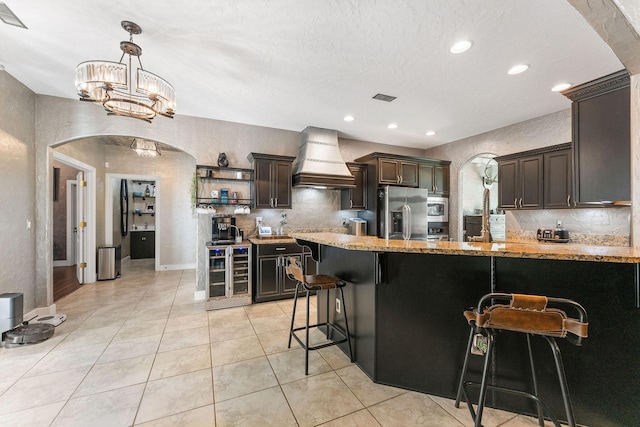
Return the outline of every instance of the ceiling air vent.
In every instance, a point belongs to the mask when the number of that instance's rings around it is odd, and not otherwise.
[[[374,96],[373,95],[373,99],[389,102],[390,102],[396,99],[396,97],[382,94],[379,93]]]
[[[0,20],[7,24],[16,26],[21,27],[27,29],[27,28],[22,22],[9,8],[6,4],[0,2]]]

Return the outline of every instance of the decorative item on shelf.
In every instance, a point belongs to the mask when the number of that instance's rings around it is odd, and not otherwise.
[[[150,195],[151,194],[149,185],[146,185],[145,192],[145,197],[149,197]]]
[[[132,195],[134,197],[142,197],[142,192],[133,192]]]
[[[238,204],[238,192],[232,192],[230,203],[230,204],[234,205]]]
[[[144,70],[141,63],[140,58],[142,51],[141,47],[133,43],[133,35],[142,33],[141,27],[131,21],[121,21],[121,27],[129,33],[129,41],[122,41],[119,46],[123,53],[119,62],[103,61],[88,61],[80,63],[76,69],[76,89],[81,101],[87,101],[101,104],[110,115],[115,115],[131,117],[150,122],[157,115],[173,118],[175,111],[175,91],[172,85],[157,75]],[[132,69],[132,56],[137,57],[139,66],[135,75]],[[128,64],[122,62],[125,55],[128,55]]]
[[[161,153],[156,142],[149,140],[135,138],[131,143],[130,148],[135,151],[138,155],[148,157],[153,157],[160,156]]]
[[[221,167],[228,167],[229,163],[228,159],[225,153],[223,152],[222,151],[219,155],[218,160],[218,166]]]
[[[217,204],[218,202],[218,190],[212,190],[211,193],[211,203],[213,204]]]
[[[229,190],[225,188],[221,188],[220,191],[220,204],[224,204],[222,205],[228,204]]]

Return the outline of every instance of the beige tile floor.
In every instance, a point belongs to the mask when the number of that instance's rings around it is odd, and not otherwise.
[[[309,376],[304,376],[304,351],[297,347],[287,348],[288,329],[292,308],[291,300],[206,312],[203,302],[194,302],[195,274],[193,270],[156,272],[149,260],[124,261],[122,278],[84,285],[79,290],[57,302],[58,312],[67,314],[68,320],[57,328],[54,336],[43,343],[17,348],[0,348],[0,426],[278,426],[472,426],[466,407],[455,409],[452,400],[375,384],[335,346],[310,353]],[[488,410],[483,420],[485,426],[536,426],[536,420],[503,411]]]

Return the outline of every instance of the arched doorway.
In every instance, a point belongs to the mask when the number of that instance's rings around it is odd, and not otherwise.
[[[472,217],[481,215],[482,211],[484,188],[490,189],[490,202],[489,207],[492,212],[496,212],[498,205],[498,173],[497,162],[493,159],[497,156],[492,153],[481,153],[471,158],[461,167],[459,175],[459,199],[458,220],[460,225],[456,239],[460,241],[466,241],[465,230],[465,221],[472,222]]]
[[[52,147],[54,159],[61,156],[72,159],[82,164],[91,165],[95,170],[95,190],[89,201],[95,204],[95,215],[92,247],[88,247],[87,257],[92,260],[91,271],[95,274],[91,281],[96,281],[96,252],[98,247],[112,245],[114,232],[120,230],[120,222],[116,221],[115,210],[120,216],[118,198],[112,190],[112,179],[130,178],[136,181],[147,180],[154,182],[157,199],[153,204],[147,201],[140,210],[146,212],[146,219],[140,223],[148,223],[147,231],[153,231],[157,237],[155,245],[155,263],[151,264],[155,270],[188,269],[196,266],[195,252],[197,228],[197,219],[190,208],[191,184],[196,162],[193,156],[175,147],[157,142],[160,148],[161,155],[156,158],[142,157],[130,148],[134,136],[94,136],[80,138]],[[133,206],[131,212],[127,212],[130,220],[134,210]]]

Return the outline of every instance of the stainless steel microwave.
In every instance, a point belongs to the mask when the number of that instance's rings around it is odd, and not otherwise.
[[[444,197],[435,197],[429,196],[427,199],[427,214],[429,223],[436,222],[441,222],[448,223],[448,198]]]

